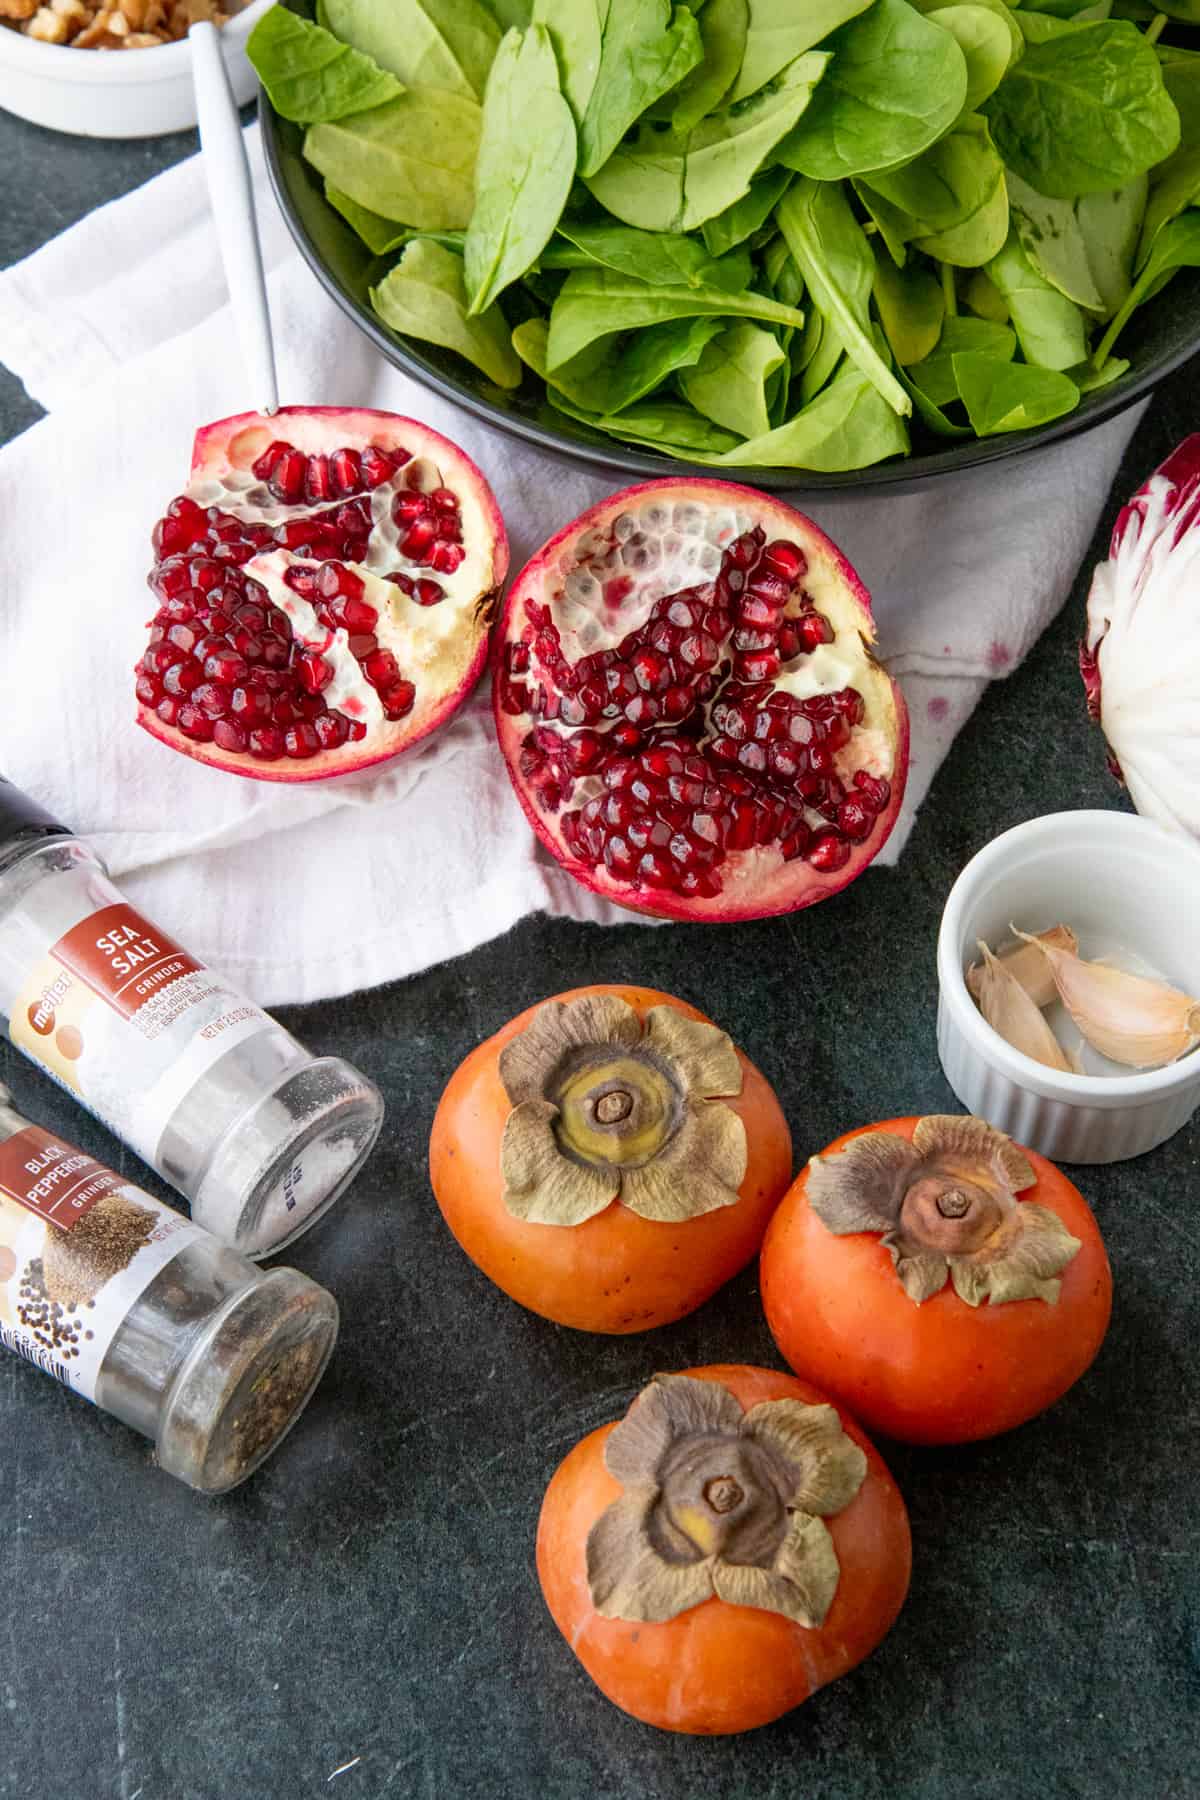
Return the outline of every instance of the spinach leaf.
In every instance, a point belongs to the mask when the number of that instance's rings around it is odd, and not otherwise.
[[[358,204],[330,183],[325,182],[325,199],[343,217],[374,255],[385,255],[404,245],[412,235],[412,229],[385,218]]]
[[[503,32],[510,28],[524,29],[532,21],[532,0],[482,0],[482,3],[495,19]]]
[[[1084,196],[1077,202],[1076,210],[1094,283],[1101,296],[1101,317],[1108,319],[1123,305],[1132,283],[1134,256],[1145,214],[1150,179],[1142,174],[1120,190]]]
[[[961,292],[961,298],[968,308],[981,319],[1007,325],[1010,317],[1008,304],[984,269],[975,269],[963,286]]]
[[[829,59],[821,53],[809,52],[787,67],[776,86],[741,105],[712,114],[686,138],[643,124],[634,142],[623,144],[587,185],[596,199],[614,216],[647,230],[692,230],[725,211],[746,194],[753,176],[807,107]]]
[[[381,105],[404,91],[396,77],[316,24],[276,4],[259,19],[247,40],[246,52],[275,110],[283,117],[304,124],[338,118]]]
[[[1009,24],[988,8],[968,3],[950,5],[930,12],[925,16],[952,34],[963,54],[967,70],[967,90],[963,111],[972,113],[994,92],[1007,72],[1012,56],[1012,40]]]
[[[617,414],[593,414],[575,406],[563,396],[551,390],[548,398],[557,410],[597,431],[641,444],[669,455],[707,460],[736,445],[734,436],[713,423],[682,402],[665,399],[646,400]]]
[[[377,214],[425,230],[466,227],[474,204],[473,174],[479,138],[480,110],[473,100],[446,92],[416,88],[371,111],[309,126],[304,141],[304,156],[327,180],[361,206]]]
[[[475,99],[480,98],[501,35],[495,19],[478,0],[322,0],[321,22],[343,42],[373,58],[380,67],[399,77],[407,85],[442,89]]]
[[[492,65],[484,98],[476,179],[476,195],[464,249],[465,280],[471,315],[484,311],[506,287],[532,266],[555,230],[573,181],[576,137],[572,113],[559,88],[558,67],[549,35],[543,26],[531,25],[523,34],[511,30],[503,40]]]
[[[969,425],[952,419],[943,408],[934,402],[913,378],[916,373],[915,369],[906,371],[901,369],[900,376],[911,396],[917,413],[924,425],[937,435],[952,438],[970,437],[972,433]]]
[[[1018,24],[1016,15],[1005,0],[969,0],[970,4],[983,7],[1000,20],[1008,33],[1010,42],[1009,66],[1023,54],[1025,41]],[[925,15],[941,11],[947,6],[948,0],[909,0],[915,9]],[[958,0],[950,0],[951,4]]]
[[[1109,385],[1128,372],[1131,365],[1129,361],[1121,358],[1110,358],[1100,370],[1089,362],[1067,372],[1070,378],[1078,388],[1081,394],[1092,392]]]
[[[511,345],[508,326],[497,306],[476,317],[468,316],[462,259],[431,240],[419,239],[409,243],[395,267],[370,294],[372,306],[383,322],[396,332],[449,348],[466,358],[501,388],[516,388],[521,382],[521,364]]]
[[[1002,251],[987,264],[987,273],[1008,304],[1012,322],[1027,362],[1053,371],[1065,371],[1087,357],[1087,334],[1085,318],[1079,307],[1039,274],[1029,261],[1014,233]]]
[[[863,181],[853,180],[851,187],[898,267],[906,266],[908,238],[919,229],[915,221],[885,200]]]
[[[1103,367],[1118,337],[1134,311],[1153,292],[1157,292],[1181,267],[1200,267],[1200,210],[1189,210],[1163,227],[1156,236],[1147,258],[1132,289],[1096,349],[1093,361],[1098,370]]]
[[[1016,334],[1006,327],[989,321],[958,316],[946,319],[937,349],[922,362],[908,369],[907,375],[936,406],[943,407],[952,403],[960,397],[953,366],[954,355],[964,353],[984,356],[993,361],[1010,361],[1016,350]]]
[[[681,372],[677,381],[684,396],[699,412],[745,439],[769,432],[772,426],[768,411],[768,386],[773,376],[783,369],[787,359],[775,336],[761,326],[740,322],[725,329],[711,341],[694,367]]]
[[[595,84],[601,53],[601,23],[596,0],[534,0],[532,22],[544,26],[550,34],[559,66],[562,90],[570,106],[577,125],[581,125]]]
[[[958,267],[973,269],[982,267],[1002,248],[1008,236],[1010,217],[1006,183],[1002,174],[980,207],[959,223],[933,235],[916,240],[916,248],[939,261]]]
[[[1040,274],[1079,306],[1099,314],[1105,302],[1089,265],[1087,244],[1073,201],[1052,198],[1039,193],[1011,171],[1007,185],[1014,224],[1022,250]]]
[[[579,173],[585,177],[595,174],[606,162],[638,117],[700,62],[703,54],[699,30],[694,16],[682,6],[671,7],[670,0],[609,0],[602,36],[600,59],[593,88],[579,130]]]
[[[755,177],[745,195],[718,214],[704,222],[701,228],[705,244],[712,255],[719,256],[742,243],[761,229],[786,191],[793,177],[791,171],[781,167],[767,170]]]
[[[676,134],[686,135],[711,111],[718,106],[732,85],[742,64],[750,13],[749,0],[709,0],[699,20],[703,59],[668,99],[674,101],[670,122]]]
[[[1166,224],[1200,201],[1200,147],[1193,149],[1182,149],[1155,170],[1145,210],[1134,266],[1139,269],[1144,265],[1158,234]]]
[[[798,55],[820,43],[839,27],[866,10],[872,0],[805,0],[805,4],[797,5],[795,0],[750,0],[749,27],[736,85],[729,98],[735,103],[759,91]]]
[[[758,466],[792,468],[831,472],[861,468],[908,452],[910,445],[906,426],[866,377],[850,364],[817,397],[785,423],[767,434],[747,441],[719,457],[720,467]]]
[[[967,89],[966,60],[953,36],[918,13],[904,0],[875,0],[869,10],[834,33],[825,43],[834,59],[808,110],[777,153],[778,160],[808,176],[825,181],[891,168],[918,155],[943,134],[963,110]]]
[[[873,290],[876,307],[891,351],[901,368],[922,361],[933,351],[941,334],[944,312],[944,295],[939,281],[928,267],[915,262],[902,269],[898,269],[883,245],[874,245],[875,264]]]
[[[906,414],[912,409],[909,397],[877,350],[870,334],[868,311],[876,260],[842,188],[806,178],[794,184],[777,208],[776,218],[814,302],[825,316],[827,330],[831,323],[849,355],[896,412]]]
[[[679,233],[651,233],[614,223],[579,223],[561,219],[556,236],[541,257],[541,267],[561,269],[605,267],[655,286],[710,286],[740,294],[750,285],[752,275],[751,257],[744,251],[719,257],[709,254],[702,240]]]
[[[569,360],[598,337],[618,331],[639,329],[671,319],[707,316],[727,318],[740,316],[774,324],[802,326],[804,314],[752,292],[737,296],[717,289],[678,287],[659,288],[604,270],[577,270],[570,274],[551,312],[547,364],[552,369]]]
[[[1168,94],[1154,49],[1131,22],[1111,21],[1071,29],[1040,44],[1031,45],[984,107],[1004,161],[1035,190],[1052,198],[1066,198],[1121,187],[1170,154],[1179,142],[1179,117]]]
[[[908,232],[911,237],[927,236],[962,225],[984,207],[1004,179],[1004,167],[990,139],[985,121],[969,115],[941,140],[904,166],[863,178],[862,186],[878,193],[909,220]]]
[[[963,352],[952,359],[959,392],[976,435],[982,437],[1031,428],[1070,413],[1079,403],[1079,390],[1067,375],[1027,364],[1002,362],[984,355]]]
[[[832,318],[824,317],[814,306],[809,314],[819,329],[811,354],[805,344],[800,353],[802,363],[798,393],[801,405],[806,405],[823,390],[845,360],[845,345]]]
[[[552,371],[546,364],[548,329],[545,319],[529,319],[513,331],[512,344],[525,363],[574,404],[593,414],[615,414],[650,394],[675,371],[695,365],[710,340],[722,330],[722,322],[715,318],[697,318],[668,322],[620,337],[599,339],[574,358]]]

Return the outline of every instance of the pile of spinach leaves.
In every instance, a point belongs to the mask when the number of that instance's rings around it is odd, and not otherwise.
[[[599,432],[696,462],[836,471],[862,467],[909,451],[911,419],[946,438],[1017,431],[1069,414],[1083,394],[1128,369],[1113,352],[1128,318],[1183,266],[1200,266],[1200,52],[1176,42],[1200,16],[1200,0],[1172,0],[1162,13],[1131,0],[434,0],[317,0],[316,22],[277,5],[256,26],[248,50],[275,110],[307,128],[304,149],[330,200],[378,260],[371,304],[393,332],[453,349],[502,390],[536,378],[551,408]]]

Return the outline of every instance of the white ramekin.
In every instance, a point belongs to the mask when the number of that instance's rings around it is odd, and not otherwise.
[[[123,51],[82,50],[39,42],[9,28],[0,28],[0,106],[36,124],[72,134],[106,138],[145,138],[185,129],[197,122],[187,41]],[[219,33],[226,64],[239,106],[253,98],[257,78],[244,52],[248,34],[274,0],[252,0]]]
[[[1168,1067],[1113,1078],[1052,1071],[1009,1046],[984,1020],[965,985],[965,970],[977,957],[977,938],[993,944],[1007,940],[1009,923],[1037,931],[1061,921],[1077,929],[1082,939],[1119,940],[1186,993],[1200,993],[1200,847],[1141,817],[1103,810],[1053,814],[1016,827],[992,841],[966,865],[948,896],[938,940],[938,1047],[944,1073],[964,1107],[1053,1160],[1089,1164],[1115,1162],[1152,1150],[1184,1125],[1200,1102],[1200,1049]]]

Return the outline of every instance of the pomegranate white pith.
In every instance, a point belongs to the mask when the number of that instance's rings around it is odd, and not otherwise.
[[[443,723],[464,700],[482,670],[497,592],[507,570],[507,539],[492,493],[478,468],[448,440],[416,421],[366,409],[284,408],[270,418],[248,413],[204,427],[196,434],[190,483],[154,528],[155,565],[148,579],[159,604],[137,672],[138,720],[151,734],[199,761],[261,779],[298,781],[340,773],[397,755]]]
[[[668,917],[732,920],[793,911],[839,890],[865,868],[884,844],[900,808],[907,766],[908,722],[901,691],[870,654],[875,633],[867,591],[837,547],[803,515],[755,490],[715,480],[667,480],[625,489],[579,517],[548,542],[513,582],[497,636],[494,700],[499,737],[522,806],[544,844],[582,884],[626,906]]]

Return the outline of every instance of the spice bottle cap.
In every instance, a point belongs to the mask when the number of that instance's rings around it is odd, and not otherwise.
[[[70,829],[51,816],[37,803],[0,774],[0,848],[26,836],[70,835]]]

